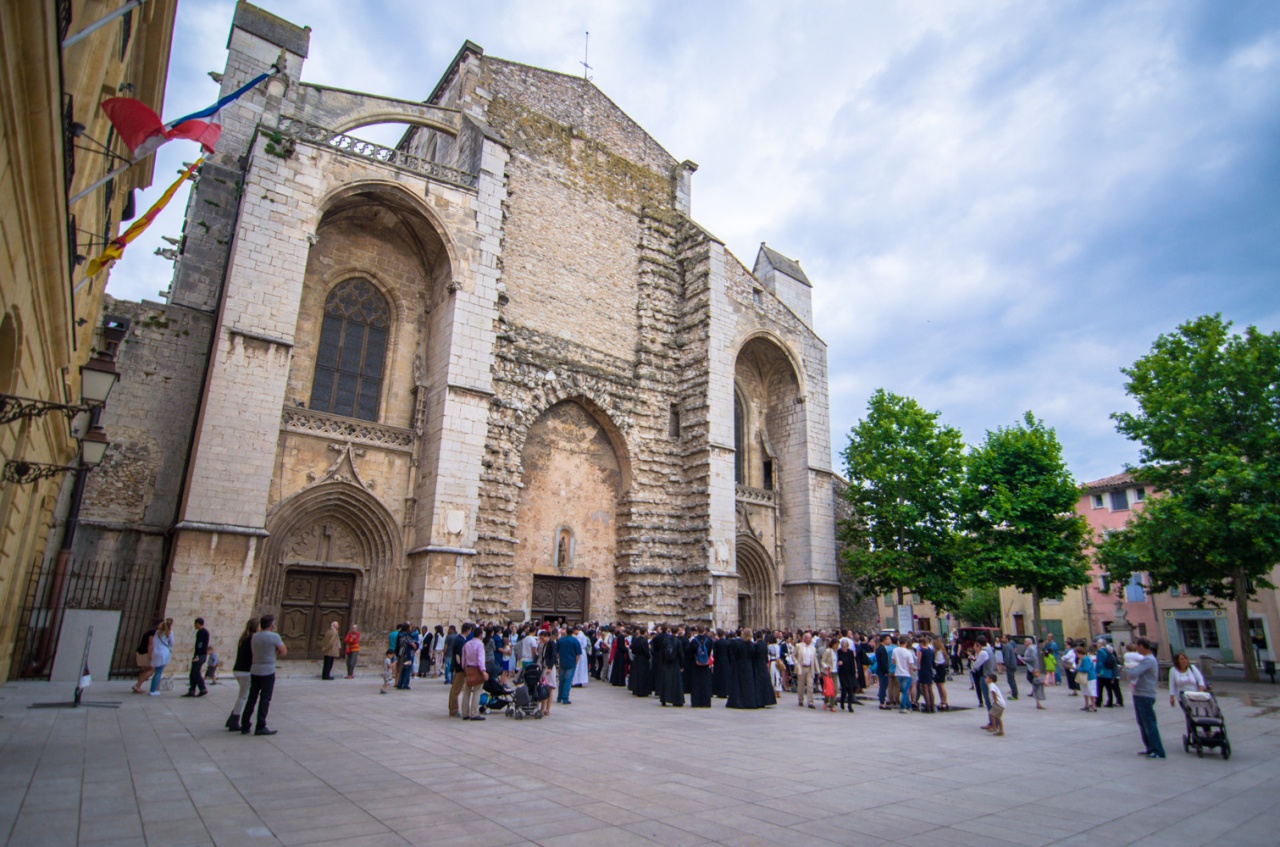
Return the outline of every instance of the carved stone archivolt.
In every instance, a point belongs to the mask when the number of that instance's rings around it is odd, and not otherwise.
[[[399,620],[406,614],[407,578],[399,528],[393,516],[354,476],[353,456],[347,449],[321,481],[280,502],[271,511],[267,519],[268,540],[261,546],[258,558],[261,574],[257,599],[258,608],[274,611],[282,599],[285,568],[300,564],[322,568],[330,566],[350,572],[353,566],[363,573],[357,580],[351,620],[363,626],[376,626]]]

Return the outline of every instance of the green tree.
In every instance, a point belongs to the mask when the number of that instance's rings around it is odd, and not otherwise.
[[[966,590],[953,611],[959,620],[974,626],[1001,627],[1002,610],[998,588],[990,587],[973,587]]]
[[[878,389],[869,400],[867,416],[853,429],[844,456],[849,485],[845,493],[854,515],[841,524],[841,539],[846,545],[842,555],[847,568],[868,593],[880,595],[896,590],[899,605],[907,588],[939,607],[952,608],[960,596],[953,573],[960,554],[955,531],[956,499],[963,472],[963,445],[960,431],[939,423],[939,413],[925,411],[915,400]]]
[[[1085,550],[1089,534],[1086,520],[1074,511],[1080,493],[1063,459],[1062,450],[1054,431],[1027,411],[1021,424],[988,432],[984,443],[969,454],[962,499],[963,527],[970,537],[971,551],[966,562],[966,576],[972,585],[1012,586],[1032,596],[1032,633],[1039,627],[1041,599],[1061,597],[1065,590],[1088,583],[1088,561]]]
[[[1265,334],[1250,326],[1243,335],[1230,333],[1231,323],[1216,315],[1200,317],[1157,339],[1148,353],[1123,372],[1129,379],[1125,389],[1138,403],[1138,412],[1112,414],[1119,431],[1141,444],[1140,466],[1132,471],[1139,481],[1152,485],[1157,492],[1121,531],[1112,534],[1100,547],[1099,556],[1115,581],[1127,580],[1132,573],[1146,571],[1156,592],[1184,584],[1198,597],[1234,602],[1247,679],[1257,680],[1258,672],[1249,637],[1247,600],[1260,588],[1273,587],[1266,577],[1280,557],[1280,333]]]

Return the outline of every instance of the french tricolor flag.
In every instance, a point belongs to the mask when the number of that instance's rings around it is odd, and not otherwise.
[[[135,161],[147,155],[170,139],[185,139],[198,141],[207,152],[212,153],[221,131],[221,125],[203,119],[213,117],[223,108],[278,71],[273,67],[272,71],[262,74],[211,106],[167,124],[150,108],[140,101],[132,98],[110,98],[100,104],[121,139],[130,150]]]

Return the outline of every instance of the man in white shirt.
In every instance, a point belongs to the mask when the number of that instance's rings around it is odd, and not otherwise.
[[[518,643],[518,657],[521,668],[533,663],[537,654],[539,643],[536,628],[529,628],[525,637]]]
[[[900,714],[909,712],[911,708],[911,692],[915,669],[918,664],[915,654],[908,646],[909,638],[906,634],[898,637],[898,645],[893,651],[892,656],[893,672],[898,679],[900,695]]]
[[[797,675],[797,691],[799,700],[798,704],[801,708],[806,705],[806,695],[808,708],[815,708],[813,700],[813,677],[817,662],[817,652],[813,642],[812,632],[806,631],[800,643],[796,645],[795,654],[795,671]]]

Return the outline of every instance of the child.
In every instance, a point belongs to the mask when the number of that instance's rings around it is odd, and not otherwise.
[[[383,683],[379,694],[386,694],[389,687],[395,684],[397,668],[396,653],[394,649],[388,649],[385,654],[383,672]]]
[[[1078,658],[1078,667],[1077,678],[1082,688],[1085,704],[1083,710],[1096,713],[1097,683],[1096,669],[1097,665],[1096,649],[1090,645],[1087,652]],[[1076,648],[1080,650],[1084,648]]]
[[[1044,710],[1043,702],[1045,698],[1045,674],[1037,669],[1033,669],[1032,674],[1032,697],[1035,701],[1037,710]]]
[[[208,650],[208,655],[205,674],[205,678],[209,685],[217,685],[217,672],[219,665],[219,656],[211,644]]]
[[[995,680],[988,680],[988,687],[991,705],[989,712],[989,725],[983,728],[994,736],[1004,736],[1002,716],[1006,706],[1006,700]]]

